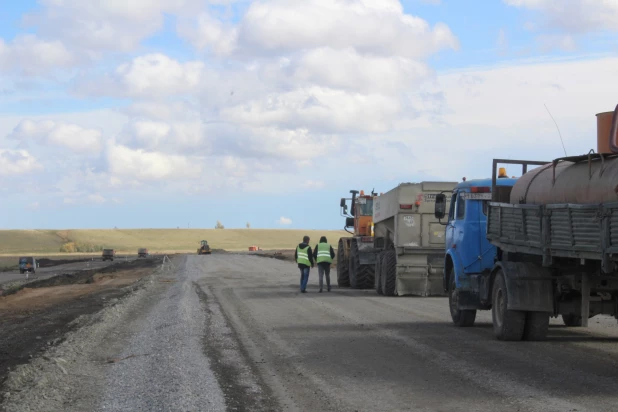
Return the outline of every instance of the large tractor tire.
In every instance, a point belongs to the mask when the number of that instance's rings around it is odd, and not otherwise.
[[[396,267],[397,259],[395,250],[389,250],[384,252],[383,251],[383,256],[381,268],[381,274],[380,274],[382,286],[382,291],[385,296],[396,296]]]
[[[523,311],[507,310],[508,300],[508,296],[506,286],[505,276],[502,270],[499,270],[496,275],[493,286],[492,297],[492,316],[494,332],[498,340],[509,341],[520,341],[523,337],[526,320],[526,312]]]
[[[381,252],[376,256],[375,275],[374,287],[375,289],[377,294],[382,295],[383,295],[382,285],[381,278],[381,267],[383,256],[383,252]]]
[[[374,287],[375,266],[365,265],[360,265],[360,257],[357,239],[352,239],[350,250],[350,267],[349,271],[350,275],[350,286],[355,289],[370,289]]]
[[[340,239],[338,244],[337,257],[337,282],[339,287],[350,287],[349,267],[349,263],[347,259],[345,259],[345,253],[344,240]]]
[[[452,267],[449,276],[449,304],[452,320],[455,326],[462,327],[470,327],[474,325],[475,320],[477,311],[475,310],[460,310],[458,307],[458,292],[456,288],[456,282],[454,270]]]

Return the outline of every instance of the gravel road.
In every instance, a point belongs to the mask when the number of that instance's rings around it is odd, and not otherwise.
[[[155,275],[143,289],[113,307],[68,338],[66,342],[25,369],[16,371],[7,389],[21,385],[22,390],[5,397],[5,408],[12,411],[64,410],[263,411],[565,411],[615,411],[618,398],[618,327],[614,318],[593,318],[589,329],[568,328],[553,320],[547,342],[498,342],[493,338],[490,312],[480,312],[476,328],[456,328],[451,325],[446,298],[391,298],[379,296],[373,292],[334,288],[330,293],[317,294],[317,270],[311,272],[307,294],[298,293],[298,270],[289,262],[251,256],[216,255],[176,257],[174,271]]]

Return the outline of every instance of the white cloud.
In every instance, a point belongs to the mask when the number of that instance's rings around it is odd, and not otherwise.
[[[32,210],[38,210],[40,207],[40,203],[38,202],[33,202],[29,204],[28,203],[27,209]]]
[[[271,0],[251,3],[238,26],[225,27],[220,24],[214,24],[210,16],[200,16],[193,29],[182,29],[180,33],[201,48],[209,46],[218,52],[269,53],[285,53],[298,50],[322,47],[327,44],[336,49],[353,48],[360,52],[381,55],[394,55],[411,58],[421,58],[445,48],[458,49],[458,41],[447,26],[439,23],[432,28],[425,20],[404,13],[402,5],[396,0],[352,0],[345,2],[334,2],[330,0]]]
[[[23,141],[34,141],[45,144],[67,148],[75,152],[82,153],[98,153],[102,147],[102,134],[100,130],[90,129],[83,128],[77,125],[64,122],[60,122],[48,120],[35,121],[31,120],[24,120],[19,123],[8,137],[12,139]]]
[[[582,33],[602,30],[617,31],[616,21],[618,20],[618,2],[611,0],[563,0],[559,1],[551,0],[502,0],[509,5],[539,11],[543,13],[547,20],[543,25],[548,28],[558,28],[573,33]]]
[[[38,163],[37,159],[25,150],[18,150],[4,149],[0,148],[0,176],[11,176],[27,174],[42,169],[42,166]]]
[[[377,94],[348,93],[344,91],[320,87],[312,87],[267,96],[228,108],[222,109],[220,114],[223,121],[263,127],[274,125],[291,129],[304,128],[323,133],[344,132],[384,132],[390,128],[394,119],[403,113],[403,103],[394,97]]]
[[[27,76],[42,75],[48,75],[51,70],[55,69],[72,67],[78,62],[78,58],[65,47],[64,44],[56,40],[43,40],[34,35],[20,35],[10,42],[6,44],[0,37],[0,72],[22,74]]]
[[[111,145],[107,151],[107,160],[110,173],[121,182],[124,180],[131,181],[151,181],[166,180],[170,181],[198,176],[202,173],[203,168],[201,159],[175,155],[169,155],[162,153],[145,151],[140,149],[136,150],[120,145]]]
[[[204,49],[211,46],[213,52],[217,55],[228,55],[233,53],[237,46],[238,29],[234,27],[226,25],[206,12],[202,12],[197,18],[197,21],[192,25],[182,23],[178,25],[178,31],[180,35],[192,43],[197,49]]]
[[[210,145],[205,136],[206,132],[204,126],[201,121],[187,122],[165,122],[146,120],[135,120],[128,123],[123,131],[118,135],[117,140],[120,143],[131,148],[144,149],[155,151],[164,151],[170,153],[185,153],[197,151],[204,152],[210,152]]]
[[[566,51],[572,51],[576,50],[577,46],[575,41],[573,37],[569,35],[541,35],[536,38],[543,52],[549,52],[555,49]]]
[[[142,41],[163,27],[165,13],[194,13],[199,9],[201,1],[195,0],[133,0],[129,1],[119,0],[92,1],[54,0],[41,0],[43,9],[26,17],[26,22],[37,27],[38,31],[46,37],[59,40],[75,49],[79,49],[94,56],[99,52],[110,51],[117,51],[126,52],[134,50]]]
[[[423,80],[427,79],[432,73],[428,66],[418,61],[397,56],[368,56],[362,55],[352,48],[338,50],[328,47],[312,49],[304,54],[294,66],[293,82],[310,85],[316,84],[331,88],[341,89],[357,93],[374,93],[393,94],[409,88]]]
[[[78,82],[77,91],[81,93],[95,95],[115,95],[140,98],[166,98],[174,95],[194,92],[201,83],[204,72],[204,63],[196,61],[181,63],[163,54],[155,53],[137,57],[130,62],[121,64],[112,75],[102,79],[83,79]]]
[[[88,200],[93,203],[101,204],[106,202],[106,198],[99,194],[92,194],[88,196]]]
[[[287,218],[282,216],[278,219],[277,223],[280,225],[290,225],[292,224],[292,220],[289,218]]]

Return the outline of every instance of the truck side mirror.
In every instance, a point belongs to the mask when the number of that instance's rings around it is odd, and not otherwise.
[[[354,227],[354,218],[346,218],[346,227]]]
[[[436,195],[435,203],[435,207],[434,214],[436,218],[440,220],[444,218],[446,213],[446,197],[447,196],[442,193]]]

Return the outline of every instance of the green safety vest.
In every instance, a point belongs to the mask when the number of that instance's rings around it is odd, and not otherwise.
[[[310,247],[310,246],[305,247],[307,248],[301,249],[299,245],[297,248],[297,263],[299,264],[303,264],[310,267],[311,263],[309,259]]]
[[[328,263],[332,263],[333,262],[330,251],[331,247],[328,243],[319,243],[317,246],[317,263],[328,262]]]

